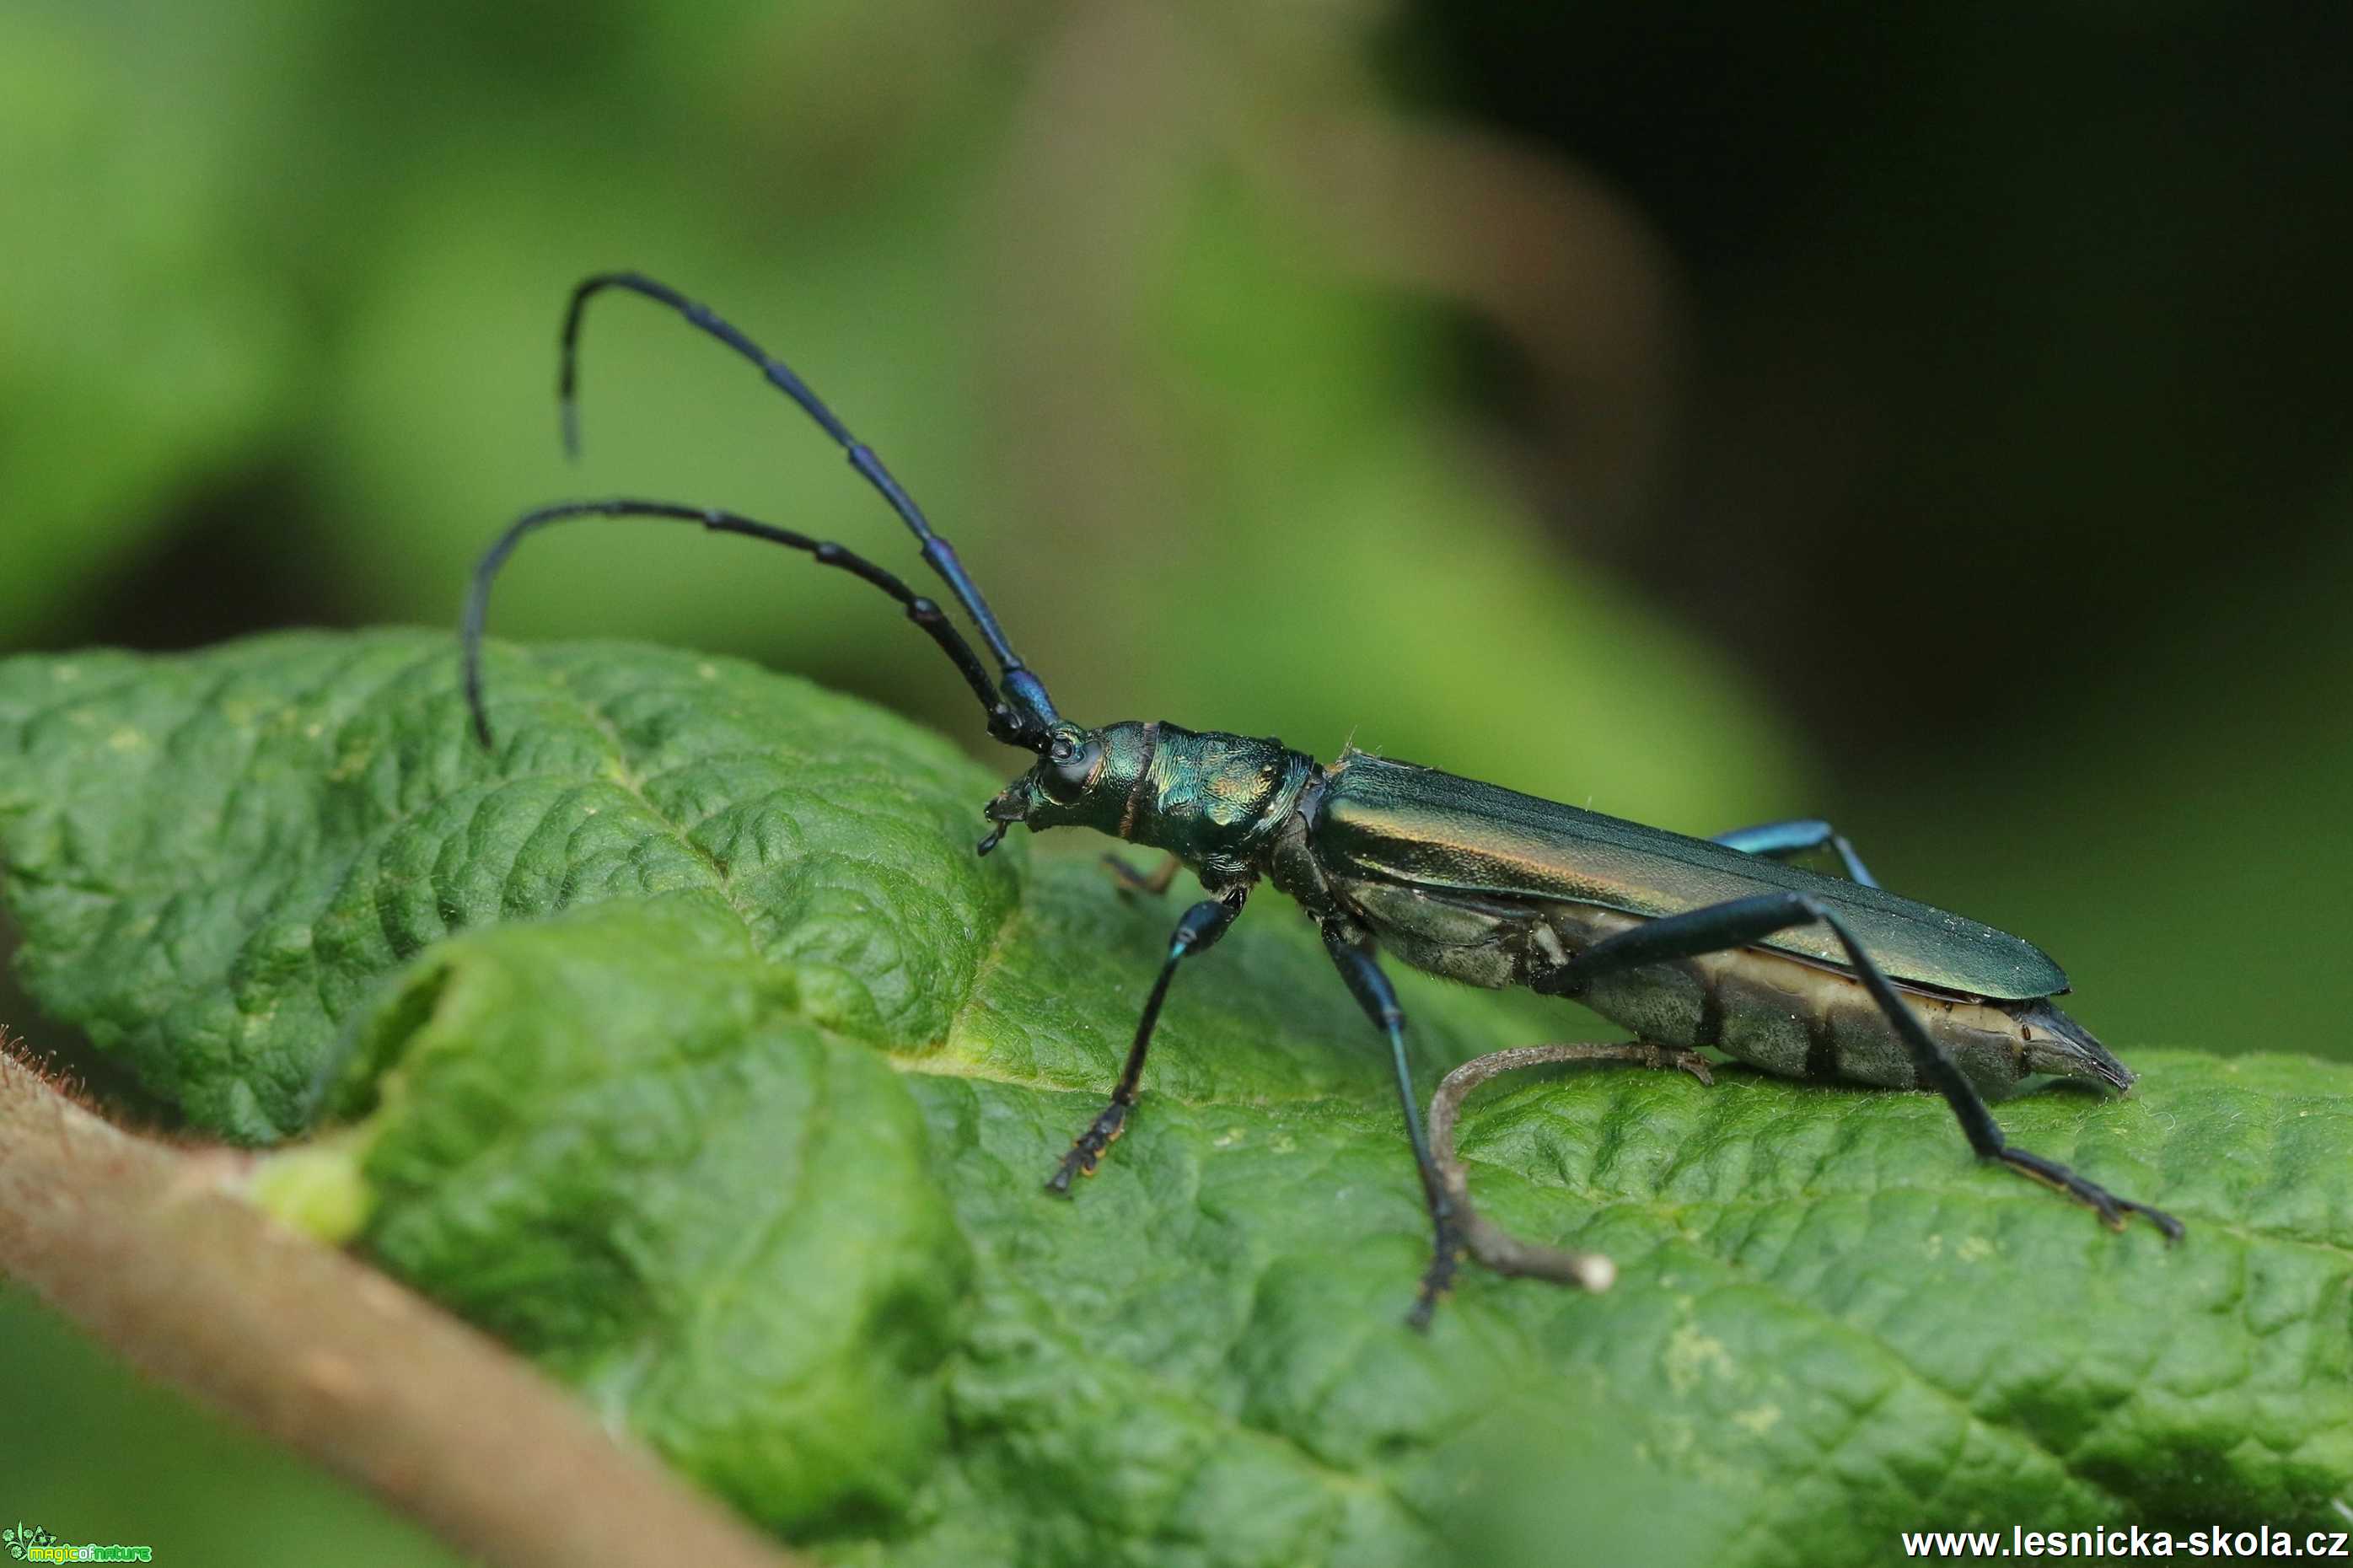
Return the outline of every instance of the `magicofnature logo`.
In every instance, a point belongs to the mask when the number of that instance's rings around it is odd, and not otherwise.
[[[149,1546],[100,1545],[94,1542],[77,1546],[61,1542],[46,1529],[19,1522],[0,1532],[0,1540],[12,1560],[62,1563],[90,1562],[152,1562],[153,1553]]]

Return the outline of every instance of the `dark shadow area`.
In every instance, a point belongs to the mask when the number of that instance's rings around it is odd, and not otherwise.
[[[1656,226],[1679,262],[1694,347],[1672,485],[1646,522],[1604,530],[1568,521],[1576,547],[1616,563],[1724,640],[1855,762],[1961,725],[2052,721],[2137,679],[2126,650],[2222,626],[2229,606],[2292,582],[2300,542],[2330,529],[2353,421],[2353,313],[2343,305],[2344,258],[2352,251],[2353,12],[2206,6],[2002,12],[1843,5],[1794,12],[1694,3],[1567,11],[1472,0],[1416,7],[1388,56],[1415,89],[1596,169]]]
[[[110,646],[146,651],[180,651],[259,631],[295,626],[355,627],[367,617],[343,595],[335,572],[305,552],[306,544],[321,536],[318,527],[290,528],[290,517],[315,518],[323,510],[292,468],[271,468],[248,474],[191,500],[140,550],[90,583],[59,612],[59,623],[26,638],[26,646]]]

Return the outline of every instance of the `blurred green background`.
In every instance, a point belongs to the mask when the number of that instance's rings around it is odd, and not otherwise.
[[[587,270],[635,266],[705,299],[799,367],[925,502],[1069,713],[1273,732],[1327,756],[1345,742],[1697,833],[1795,814],[1833,816],[1892,886],[2022,931],[2068,964],[2080,1015],[2129,1059],[2137,1043],[2353,1055],[2343,1031],[2353,658],[2341,605],[2353,574],[2352,13],[2200,5],[1760,9],[1712,1],[1551,9],[1493,0],[1172,6],[826,0],[786,5],[352,0],[11,0],[0,30],[0,652],[100,642],[176,648],[270,626],[453,621],[467,565],[512,513],[551,497],[624,492],[728,505],[914,566],[903,534],[818,435],[733,360],[643,302],[615,298],[592,315],[585,366],[586,463],[561,461],[550,391],[563,291]],[[0,1514],[194,1561],[438,1560],[409,1529],[111,1370],[16,1297],[0,1294],[0,1406],[47,1413],[0,1432]],[[504,637],[634,636],[748,655],[887,701],[980,743],[953,673],[875,597],[783,555],[644,525],[586,524],[533,543],[501,584],[492,625]],[[57,1047],[23,999],[0,991],[0,1022]]]

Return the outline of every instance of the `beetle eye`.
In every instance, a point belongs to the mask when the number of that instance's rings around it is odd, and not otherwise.
[[[1058,737],[1040,772],[1040,783],[1046,795],[1057,804],[1066,805],[1075,803],[1098,773],[1103,758],[1101,742],[1092,739],[1080,745],[1064,737]]]

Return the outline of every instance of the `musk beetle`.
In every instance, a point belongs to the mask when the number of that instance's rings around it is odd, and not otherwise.
[[[1133,1114],[1154,1028],[1179,965],[1218,943],[1261,879],[1294,900],[1315,922],[1342,981],[1388,1045],[1399,1106],[1429,1208],[1434,1247],[1409,1321],[1424,1325],[1464,1254],[1471,1220],[1435,1164],[1409,1071],[1404,1015],[1377,953],[1454,980],[1574,998],[1685,1062],[1703,1046],[1778,1075],[1933,1090],[1946,1099],[1975,1153],[2074,1198],[2116,1229],[2137,1213],[2178,1239],[2179,1222],[2006,1141],[1983,1098],[2032,1074],[2059,1074],[2121,1091],[2134,1075],[2052,1002],[2068,982],[2050,958],[2021,939],[1882,889],[1845,838],[1822,821],[1788,821],[1696,839],[1350,749],[1328,766],[1276,741],[1133,720],[1093,728],[1065,720],[1018,656],[965,566],[889,471],[793,371],[704,307],[640,274],[589,277],[573,291],[563,324],[558,392],[566,450],[577,453],[576,346],[586,305],[616,289],[659,302],[752,363],[827,433],[917,537],[923,557],[980,635],[995,675],[936,602],[843,546],[720,510],[629,498],[556,503],[524,513],[497,540],[477,566],[463,618],[465,689],[479,739],[490,744],[479,651],[492,578],[522,538],[548,523],[584,516],[681,521],[799,550],[888,594],[951,660],[983,708],[990,736],[1037,759],[986,805],[985,856],[1010,828],[1086,827],[1167,855],[1161,872],[1147,878],[1113,862],[1131,884],[1162,891],[1178,862],[1195,871],[1208,895],[1177,920],[1109,1103],[1077,1136],[1046,1184],[1056,1194],[1092,1171]],[[1846,875],[1822,876],[1788,862],[1814,849],[1836,854]]]

